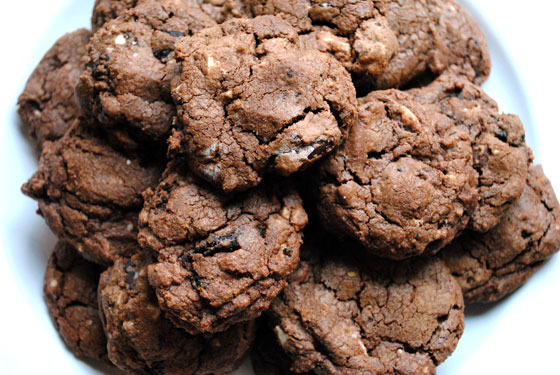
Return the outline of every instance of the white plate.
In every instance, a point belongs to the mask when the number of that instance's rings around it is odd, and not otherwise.
[[[35,158],[21,131],[15,104],[27,78],[42,56],[62,34],[88,25],[93,0],[32,0],[24,2],[4,1],[0,3],[2,52],[1,65],[2,79],[0,109],[3,125],[0,129],[0,208],[0,288],[2,299],[0,310],[0,374],[107,374],[107,370],[76,359],[67,351],[50,322],[42,296],[42,280],[47,259],[56,240],[35,212],[36,203],[24,197],[19,190],[20,186],[36,169]],[[519,114],[527,129],[529,143],[534,149],[538,162],[545,163],[545,170],[560,193],[560,152],[556,141],[560,134],[560,121],[557,89],[560,85],[557,69],[560,28],[556,19],[560,6],[548,0],[535,0],[529,3],[519,0],[466,0],[462,1],[480,23],[488,39],[493,60],[492,75],[484,87],[499,103],[503,111]],[[439,375],[464,374],[560,374],[557,362],[557,341],[560,336],[556,299],[560,296],[560,256],[545,265],[523,288],[498,304],[467,309],[466,329],[455,354],[438,369]],[[238,374],[251,374],[248,366]]]

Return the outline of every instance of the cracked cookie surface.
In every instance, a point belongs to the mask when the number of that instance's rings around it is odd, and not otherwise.
[[[464,75],[478,84],[485,82],[490,70],[490,55],[484,36],[478,26],[455,0],[408,0],[404,1],[374,0],[341,1],[337,0],[244,0],[242,8],[246,14],[253,15],[273,14],[284,19],[297,28],[302,36],[302,43],[307,47],[331,53],[353,73],[358,84],[370,89],[380,89],[401,87],[420,77],[438,75],[448,69]]]
[[[207,29],[192,37],[182,39],[176,46],[176,54],[182,65],[181,79],[175,82],[173,96],[176,101],[180,123],[170,139],[171,154],[187,155],[192,170],[201,177],[227,192],[246,190],[260,183],[263,174],[269,170],[284,175],[289,175],[311,164],[334,149],[342,140],[345,130],[355,117],[355,91],[350,77],[343,67],[331,56],[317,51],[299,49],[296,30],[280,19],[272,16],[265,16],[252,19],[233,19],[217,27]]]
[[[321,169],[321,203],[318,208],[327,227],[359,241],[376,255],[396,259],[404,258],[424,253],[434,253],[454,239],[465,227],[484,232],[496,225],[507,210],[522,194],[532,153],[525,143],[523,125],[517,116],[499,113],[496,103],[479,88],[465,79],[448,75],[443,75],[422,89],[375,91],[361,100],[359,119],[351,128],[349,137],[340,149],[326,159]]]
[[[96,0],[94,6],[91,19],[92,29],[94,33],[99,29],[106,23],[120,16],[121,16],[129,10],[133,8],[138,4],[139,0]]]
[[[101,267],[84,259],[69,245],[62,242],[58,242],[48,262],[44,280],[44,293],[49,313],[57,330],[70,350],[77,356],[90,358],[109,363],[106,345],[107,341],[99,315],[97,299],[97,290]]]
[[[175,113],[175,108],[171,96],[170,82],[179,71],[174,56],[174,44],[181,37],[192,34],[206,27],[212,26],[216,23],[198,7],[190,7],[181,1],[163,0],[161,1],[141,1],[133,8],[128,10],[118,17],[106,23],[94,34],[88,47],[85,70],[81,77],[76,90],[79,101],[85,112],[106,128],[122,132],[124,127],[131,138],[147,141],[163,140],[169,133]]]
[[[23,92],[18,99],[18,112],[23,121],[29,128],[30,135],[37,143],[40,150],[45,141],[51,141],[61,138],[79,116],[81,112],[74,96],[74,89],[85,67],[81,60],[85,54],[91,33],[85,29],[80,29],[74,32],[62,36],[45,55],[30,77]]]
[[[525,133],[522,122],[517,115],[501,113],[496,102],[492,99],[479,87],[462,78],[451,75],[442,75],[427,87],[407,91],[418,104],[431,107],[453,120],[457,126],[470,134],[473,150],[474,162],[473,167],[477,170],[478,185],[477,183],[478,199],[476,207],[471,216],[469,227],[477,231],[484,232],[497,225],[501,217],[521,195],[525,186],[529,167],[533,157],[532,152],[525,142]]]
[[[148,284],[147,268],[153,261],[151,255],[141,252],[129,258],[119,258],[114,265],[102,274],[99,286],[99,305],[108,340],[108,355],[112,362],[124,371],[133,374],[202,375],[224,374],[235,370],[241,363],[252,342],[254,335],[254,322],[249,322],[233,327],[227,331],[213,336],[198,335],[193,337],[171,323],[160,309],[153,291]]]
[[[163,169],[154,162],[146,162],[140,157],[127,156],[114,150],[106,144],[105,140],[95,135],[80,122],[76,122],[66,135],[57,141],[46,143],[40,160],[38,170],[22,188],[23,193],[39,201],[39,211],[48,225],[58,238],[71,244],[87,259],[100,264],[108,265],[119,255],[130,255],[140,249],[136,239],[138,215],[143,205],[142,192],[148,188],[157,184]]]
[[[295,191],[271,186],[254,188],[250,193],[235,197],[227,196],[191,175],[185,166],[173,161],[156,189],[147,191],[145,207],[140,215],[139,244],[156,251],[159,255],[157,263],[149,267],[149,278],[156,291],[160,304],[174,323],[192,333],[222,331],[233,324],[255,318],[261,314],[286,284],[286,278],[293,272],[299,260],[299,249],[302,242],[302,231],[307,221],[307,216],[302,206],[302,201]]]
[[[154,2],[157,0],[96,0],[94,7],[91,21],[92,25],[92,30],[95,32],[110,20],[117,18],[143,2],[150,1]],[[225,6],[225,0],[178,0],[179,2],[188,7],[195,8],[199,7],[209,16],[215,21],[220,23],[224,21],[228,14],[227,9]]]
[[[360,101],[359,120],[354,124],[346,141],[333,155],[328,157],[321,167],[319,212],[325,225],[359,241],[375,255],[395,259],[401,259],[424,253],[434,253],[450,242],[466,227],[477,198],[476,183],[470,134],[455,125],[454,121],[430,106],[419,105],[413,96],[398,90],[374,91]]]
[[[445,360],[454,350],[463,330],[463,300],[459,286],[443,263],[435,258],[417,258],[401,262],[393,262],[388,260],[355,258],[353,244],[312,240],[306,236],[306,248],[302,254],[302,260],[296,272],[290,277],[288,285],[271,306],[272,327],[276,334],[278,342],[292,359],[291,371],[295,373],[310,372],[325,374],[435,374],[435,367]]]
[[[542,263],[560,249],[560,206],[550,183],[544,174],[541,166],[531,166],[527,183],[521,198],[510,207],[497,226],[483,234],[468,232],[441,251],[440,256],[461,285],[466,303],[487,302],[494,302],[504,297],[524,284],[537,270]]]

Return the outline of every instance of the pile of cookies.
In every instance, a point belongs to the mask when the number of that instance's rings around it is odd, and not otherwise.
[[[39,213],[59,239],[47,267],[44,290],[50,315],[64,341],[75,355],[104,361],[132,374],[224,374],[235,370],[250,352],[256,374],[431,374],[454,350],[464,329],[464,303],[497,301],[518,288],[560,247],[560,205],[540,166],[535,166],[518,116],[500,113],[497,105],[479,86],[491,72],[488,48],[479,27],[454,0],[96,0],[90,30],[79,30],[61,37],[41,61],[19,99],[19,112],[41,152],[38,170],[22,188],[23,192],[39,202]]]

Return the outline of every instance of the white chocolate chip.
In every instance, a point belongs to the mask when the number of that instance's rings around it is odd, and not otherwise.
[[[219,145],[215,142],[214,142],[207,148],[202,152],[203,156],[208,159],[213,159],[217,150],[218,146]]]
[[[280,213],[283,218],[287,220],[291,219],[290,218],[291,212],[289,208],[285,206],[286,207],[283,207]]]
[[[133,224],[131,223],[129,223],[126,228],[128,231],[132,231],[134,228]]]
[[[49,287],[52,289],[56,288],[58,285],[58,281],[56,279],[52,279],[49,284]]]
[[[415,114],[408,108],[404,106],[403,105],[400,109],[402,120],[405,125],[410,126],[417,124],[419,121]]]
[[[278,159],[283,160],[290,159],[295,162],[299,161],[308,160],[310,155],[315,151],[315,147],[311,145],[309,145],[304,147],[286,152],[281,152],[276,155],[278,155]]]
[[[131,165],[131,160],[128,159],[126,162],[126,163],[128,166]]]
[[[115,44],[120,45],[124,45],[126,43],[126,39],[124,35],[123,34],[119,34],[115,39]]]
[[[360,339],[358,342],[364,353],[365,354],[367,354],[367,349],[366,347]]]
[[[211,55],[210,57],[209,55],[207,64],[208,68],[211,68],[217,65],[217,64],[215,60]]]
[[[328,43],[333,41],[333,38],[331,34],[329,33],[322,33],[320,37],[322,40]]]
[[[274,329],[281,345],[283,345],[288,341],[289,337],[281,328],[280,326],[276,326]]]
[[[221,168],[215,165],[209,165],[209,166],[205,168],[200,171],[202,174],[208,178],[213,181],[217,180],[220,175],[221,171]]]

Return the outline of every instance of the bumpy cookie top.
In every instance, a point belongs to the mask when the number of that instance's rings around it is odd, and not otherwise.
[[[122,15],[130,9],[135,7],[143,2],[151,1],[156,3],[156,0],[96,0],[93,11],[92,18],[92,29],[94,32],[103,26],[105,23]],[[225,5],[226,0],[177,0],[186,6],[194,8],[200,7],[204,12],[217,22],[223,22],[229,14]]]
[[[532,153],[526,144],[523,125],[518,116],[500,113],[498,106],[481,88],[464,79],[450,75],[443,75],[427,87],[407,91],[418,104],[432,107],[454,121],[457,126],[467,131],[471,137],[474,154],[474,166],[478,175],[478,201],[469,225],[475,230],[484,232],[497,225],[501,217],[507,210],[521,195],[525,186],[529,165],[532,160]]]
[[[78,98],[85,112],[94,117],[105,127],[114,128],[126,127],[131,137],[151,141],[164,138],[169,132],[175,112],[170,92],[170,82],[177,73],[177,67],[173,52],[175,41],[179,38],[215,24],[213,20],[198,7],[190,7],[181,1],[169,0],[160,1],[143,1],[117,18],[106,23],[94,34],[88,47],[86,71],[81,75],[77,90]]]
[[[192,168],[198,175],[227,192],[245,190],[258,184],[266,170],[272,170],[283,175],[289,175],[309,165],[335,148],[341,142],[345,130],[355,116],[355,91],[349,75],[335,59],[322,52],[299,50],[296,30],[272,15],[250,19],[234,19],[216,27],[207,29],[192,37],[183,39],[176,45],[176,54],[182,65],[181,79],[175,82],[173,96],[177,103],[180,123],[170,140],[171,153],[187,154]]]
[[[105,141],[86,129],[82,122],[77,122],[61,140],[45,143],[38,170],[22,188],[25,194],[39,201],[39,210],[49,226],[59,238],[71,244],[87,259],[102,264],[109,264],[119,255],[129,255],[137,251],[139,247],[136,240],[137,232],[137,219],[143,203],[142,192],[151,186],[155,186],[163,170],[154,162],[145,163],[140,157],[127,156],[110,148]]]
[[[189,175],[185,167],[177,163],[171,163],[158,187],[153,191],[147,190],[145,207],[140,216],[140,227],[139,241],[143,246],[159,252],[158,262],[149,267],[150,282],[155,288],[160,304],[174,323],[193,333],[222,331],[233,324],[254,318],[261,314],[286,284],[285,279],[293,272],[299,260],[299,249],[302,242],[302,231],[308,219],[297,193],[288,189],[277,189],[272,186],[260,187],[248,194],[234,198],[228,197]]]
[[[523,190],[532,153],[525,143],[523,126],[517,116],[500,114],[496,103],[479,88],[465,79],[444,74],[427,87],[405,91],[373,92],[362,101],[360,120],[352,127],[348,139],[341,149],[327,159],[323,167],[321,194],[323,201],[319,209],[328,226],[358,240],[377,255],[397,259],[419,254],[425,251],[435,252],[453,239],[468,224],[475,230],[484,232],[496,225],[512,203],[520,197]],[[376,106],[368,104],[369,99],[381,102]]]
[[[91,21],[93,33],[100,28],[107,22],[120,16],[130,9],[134,7],[138,4],[139,0],[96,0],[94,6]]]
[[[132,374],[201,375],[222,374],[234,371],[241,363],[252,342],[254,334],[254,324],[251,322],[234,327],[223,333],[210,337],[190,335],[167,320],[158,306],[157,300],[148,282],[147,267],[153,260],[148,253],[139,253],[130,258],[119,258],[114,265],[102,274],[99,286],[99,303],[108,340],[108,351],[110,360],[120,368]]]
[[[72,33],[64,34],[51,48],[43,58],[30,77],[23,92],[18,99],[18,112],[22,119],[29,127],[29,133],[37,142],[40,150],[44,142],[55,140],[63,136],[73,123],[79,117],[81,112],[74,96],[74,89],[84,68],[81,60],[85,54],[91,33],[85,29],[80,29]]]
[[[242,0],[242,8],[246,14],[253,15],[273,14],[286,20],[301,32],[303,44],[309,48],[314,48],[331,53],[355,74],[357,81],[367,87],[380,89],[400,87],[424,75],[436,75],[453,66],[453,70],[480,84],[488,77],[490,69],[490,55],[483,35],[478,26],[455,0],[407,0],[403,1],[373,0],[339,1],[341,0]]]
[[[226,4],[228,0],[196,0],[199,4],[202,9],[214,20],[219,23],[223,23],[227,19],[232,17],[233,15],[230,14],[230,11]]]
[[[560,246],[560,206],[550,183],[539,166],[532,166],[529,171],[529,176],[523,194],[520,199],[511,206],[498,225],[484,234],[469,232],[459,238],[441,252],[441,256],[461,286],[467,302],[488,302],[497,301],[518,288],[534,273],[543,262],[559,250]]]
[[[44,282],[44,292],[48,309],[57,330],[69,348],[75,355],[109,362],[107,355],[106,338],[99,316],[97,300],[97,289],[101,268],[95,264],[89,262],[80,257],[70,245],[60,242],[56,246],[48,262]]]
[[[456,126],[453,120],[431,107],[418,104],[413,96],[399,90],[373,91],[361,100],[359,119],[350,130],[350,135],[341,148],[326,160],[321,169],[319,210],[322,218],[328,227],[356,239],[378,256],[400,259],[420,254],[424,252],[433,253],[454,239],[467,224],[477,198],[475,172],[473,166],[473,153],[469,133]]]
[[[298,269],[290,278],[288,285],[272,305],[271,316],[278,342],[293,360],[292,369],[295,373],[310,372],[325,374],[435,374],[435,367],[446,359],[454,350],[463,330],[463,301],[460,287],[442,262],[435,258],[418,258],[402,262],[354,258],[352,245],[333,242],[319,241],[313,244],[306,238],[306,244],[312,252],[302,254],[303,259]]]

